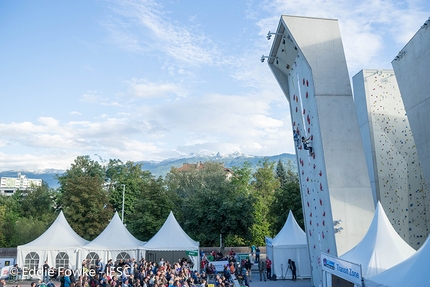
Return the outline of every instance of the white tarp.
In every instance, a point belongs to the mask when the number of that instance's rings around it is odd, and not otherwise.
[[[56,219],[46,231],[36,239],[27,244],[18,246],[17,249],[17,264],[21,267],[27,267],[30,262],[30,256],[33,263],[38,261],[37,269],[41,270],[45,260],[48,260],[48,265],[56,267],[56,259],[60,252],[66,253],[69,267],[74,269],[78,266],[76,249],[88,243],[88,241],[82,238],[72,229],[64,216],[63,212],[61,211]],[[28,260],[26,262],[26,256]]]
[[[197,256],[189,256],[193,262],[195,270],[200,270],[200,266],[199,247],[199,242],[195,241],[189,237],[181,227],[171,211],[168,217],[163,225],[160,229],[146,244],[142,245],[142,248],[149,251],[197,251]]]
[[[121,259],[133,258],[139,261],[142,256],[142,246],[146,243],[135,238],[127,229],[123,224],[117,212],[116,211],[107,227],[93,240],[84,246],[79,251],[79,259],[83,260],[87,258],[93,258],[94,252],[105,264],[110,258],[114,261]]]
[[[422,247],[407,259],[391,268],[374,276],[365,279],[365,287],[403,287],[430,286],[429,264],[430,250],[429,236]]]
[[[415,253],[415,250],[411,247],[400,237],[392,226],[384,211],[380,202],[378,202],[372,222],[364,238],[353,248],[351,250],[340,256],[341,259],[356,263],[361,264],[362,268],[362,275],[364,278],[372,276],[390,268],[408,258]]]
[[[297,278],[311,278],[311,270],[308,247],[306,236],[306,233],[301,229],[290,210],[287,220],[279,233],[273,239],[266,237],[266,254],[272,261],[272,274],[276,274],[277,278],[282,278],[291,279],[292,275],[291,270],[288,270],[288,259],[295,261],[297,270]]]

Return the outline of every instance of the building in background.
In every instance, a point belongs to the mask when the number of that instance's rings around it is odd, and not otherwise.
[[[24,175],[19,172],[17,178],[7,177],[1,177],[0,180],[0,194],[1,194],[9,196],[14,194],[17,190],[26,191],[30,190],[30,189],[35,187],[42,186],[42,179],[30,179],[28,178]]]
[[[361,71],[353,77],[354,100],[361,132],[372,190],[386,211],[387,216],[397,233],[411,246],[415,249],[419,249],[427,237],[428,231],[428,220],[430,216],[429,207],[430,202],[426,199],[430,197],[424,178],[414,139],[406,113],[395,75],[393,70],[381,70],[367,69]]]
[[[276,32],[267,34],[269,39],[274,33],[274,39],[269,56],[260,58],[263,62],[267,57],[269,66],[289,103],[292,127],[299,137],[296,146],[296,152],[303,210],[312,269],[312,277],[314,286],[322,285],[321,252],[334,256],[341,255],[356,245],[366,233],[370,225],[375,210],[376,198],[371,189],[349,77],[337,20],[305,17],[282,16]],[[305,147],[302,137],[308,141]]]

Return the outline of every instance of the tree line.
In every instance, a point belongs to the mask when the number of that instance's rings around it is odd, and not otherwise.
[[[124,196],[124,223],[129,231],[137,238],[144,241],[149,240],[161,227],[171,210],[185,232],[202,246],[218,246],[221,238],[224,246],[237,246],[264,245],[265,236],[274,237],[283,226],[291,209],[299,225],[303,227],[303,216],[298,178],[291,163],[261,161],[254,173],[249,163],[226,170],[219,162],[206,162],[198,168],[178,169],[173,167],[165,177],[155,177],[140,164],[129,161],[125,163],[117,159],[96,161],[87,156],[78,156],[64,174],[56,176],[60,186],[55,191],[45,183],[29,191],[17,191],[11,196],[0,196],[0,247],[13,247],[27,243],[35,239],[46,230],[62,210],[71,227],[83,238],[91,240],[98,236],[108,224],[116,210],[121,217]]]

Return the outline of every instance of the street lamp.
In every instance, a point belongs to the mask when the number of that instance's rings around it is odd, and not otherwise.
[[[122,199],[122,222],[124,225],[124,206],[125,190],[125,184],[122,184],[123,188]]]

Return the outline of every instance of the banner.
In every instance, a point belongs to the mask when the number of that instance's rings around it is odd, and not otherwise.
[[[186,255],[191,256],[198,256],[198,254],[199,256],[198,251],[186,251]]]
[[[361,265],[349,262],[333,256],[323,253],[321,253],[322,266],[322,270],[328,272],[346,280],[353,283],[361,286],[362,280]]]

